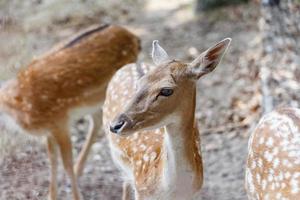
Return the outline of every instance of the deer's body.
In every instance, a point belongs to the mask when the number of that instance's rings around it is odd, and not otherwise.
[[[246,169],[246,187],[249,199],[254,200],[277,200],[296,200],[300,199],[300,110],[295,108],[280,108],[264,116],[259,123],[254,132],[253,132],[249,141],[248,151],[248,157]]]
[[[80,108],[97,106],[103,102],[107,83],[115,72],[125,64],[135,61],[138,51],[137,49],[138,43],[135,37],[119,27],[115,26],[106,26],[96,31],[91,33],[75,43],[75,39],[61,48],[47,55],[35,60],[25,69],[20,72],[16,79],[10,81],[1,88],[1,103],[5,110],[13,116],[22,127],[27,130],[35,130],[49,128],[57,119],[67,117],[71,112]]]
[[[51,167],[56,168],[56,143],[61,153],[67,173],[71,178],[73,190],[77,193],[76,178],[73,172],[72,152],[70,140],[68,133],[68,123],[73,117],[91,114],[100,109],[104,100],[106,87],[111,77],[118,69],[124,65],[135,61],[139,51],[139,39],[125,29],[118,26],[106,25],[91,29],[81,34],[70,41],[60,46],[51,52],[31,62],[28,67],[18,73],[16,78],[5,83],[0,90],[0,108],[24,130],[29,133],[37,135],[46,135],[48,139],[48,145]],[[56,169],[52,170],[52,177],[50,193],[51,199],[56,199],[56,188],[55,183]],[[79,198],[79,194],[74,194],[75,199]]]
[[[203,180],[203,174],[202,159],[200,149],[200,140],[195,119],[196,89],[195,81],[201,76],[213,70],[219,62],[230,40],[225,40],[199,57],[191,64],[186,64],[182,62],[168,59],[166,52],[154,41],[153,46],[152,60],[158,66],[151,68],[143,66],[129,65],[119,70],[109,84],[103,110],[104,124],[112,124],[104,128],[106,132],[110,131],[117,134],[108,134],[113,159],[122,170],[125,176],[123,199],[129,199],[128,190],[130,184],[135,190],[135,199],[140,200],[174,200],[189,200],[200,190]]]

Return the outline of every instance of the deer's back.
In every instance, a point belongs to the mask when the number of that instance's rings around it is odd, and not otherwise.
[[[2,93],[5,97],[2,101],[10,112],[18,111],[19,121],[24,127],[33,127],[44,126],[44,123],[48,123],[60,117],[65,117],[67,111],[80,106],[88,106],[96,104],[104,99],[106,85],[115,71],[124,65],[135,61],[140,50],[138,38],[122,27],[112,26],[98,27],[87,31],[76,37],[59,48],[35,60],[25,69],[20,72],[17,77]]]
[[[300,199],[300,115],[300,110],[293,108],[282,108],[264,116],[252,135],[249,142],[249,150],[246,171],[246,185],[249,197],[252,199]]]
[[[125,137],[117,136],[109,131],[109,124],[117,114],[123,111],[124,107],[132,96],[133,92],[136,88],[136,83],[139,77],[139,74],[142,69],[145,74],[149,69],[149,67],[144,67],[140,69],[135,65],[127,65],[116,73],[109,84],[103,108],[103,113],[105,128],[105,132],[108,133],[108,137],[110,142],[113,159],[118,163],[121,162],[120,167],[124,170],[132,181],[134,176],[136,181],[135,184],[140,193],[144,193],[145,194],[154,192],[160,180],[162,169],[162,149],[164,130],[163,128],[149,131],[139,131],[130,136]],[[128,166],[131,170],[127,169]]]

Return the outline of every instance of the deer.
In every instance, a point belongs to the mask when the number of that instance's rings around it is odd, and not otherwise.
[[[32,135],[45,137],[47,141],[48,156],[50,161],[50,168],[51,168],[48,199],[53,200],[57,200],[57,177],[58,151],[60,155],[66,173],[71,183],[72,195],[74,200],[81,200],[82,196],[78,188],[77,178],[82,172],[85,161],[97,134],[97,130],[102,127],[102,106],[104,101],[106,88],[110,79],[117,70],[123,66],[129,63],[135,62],[140,50],[140,40],[137,36],[120,26],[106,24],[95,26],[84,31],[68,40],[57,45],[47,53],[35,59],[24,69],[18,72],[17,76],[4,83],[0,90],[0,108],[1,112],[5,113],[5,120],[19,130]],[[72,146],[69,132],[69,123],[73,120],[85,115],[89,116],[90,127],[87,135],[87,139],[80,154],[77,163],[73,166]]]
[[[190,200],[201,189],[203,182],[203,167],[200,144],[200,138],[195,117],[196,95],[196,83],[199,78],[213,71],[220,62],[231,41],[229,37],[207,49],[190,63],[186,63],[169,57],[166,51],[159,44],[156,39],[152,44],[152,58],[154,65],[128,65],[118,70],[109,83],[103,107],[103,120],[105,132],[108,138],[112,159],[122,172],[124,177],[123,188],[123,200],[132,199],[131,192],[134,188],[134,199],[139,200]]]
[[[289,107],[280,107],[263,116],[249,138],[248,149],[248,156],[246,166],[245,184],[248,197],[249,200],[296,200],[300,199],[300,134],[300,109]]]

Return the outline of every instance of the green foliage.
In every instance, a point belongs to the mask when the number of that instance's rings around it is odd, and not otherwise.
[[[212,9],[223,6],[234,4],[245,3],[249,1],[247,0],[197,0],[197,11],[203,11]]]

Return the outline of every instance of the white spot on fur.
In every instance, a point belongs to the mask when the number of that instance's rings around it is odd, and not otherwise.
[[[269,162],[271,162],[273,160],[273,156],[270,152],[266,151],[264,154],[265,159]]]
[[[273,146],[273,142],[274,142],[272,137],[269,137],[266,143],[267,147],[272,147]]]
[[[263,161],[260,157],[258,160],[258,165],[261,169],[263,166]]]
[[[268,181],[271,182],[273,181],[273,175],[269,174],[268,177]]]
[[[142,163],[141,159],[140,161],[139,159],[137,162],[136,160],[136,165],[140,166]]]
[[[146,145],[142,144],[141,143],[140,147],[143,152],[146,148]]]
[[[264,178],[262,181],[262,189],[265,190],[267,186],[267,182]]]
[[[248,188],[250,193],[254,193],[255,189],[255,187],[253,183],[253,178],[250,170],[247,168],[246,171],[246,177]]]
[[[150,162],[154,161],[157,155],[156,152],[152,152],[150,155]]]
[[[275,158],[273,162],[273,167],[276,168],[279,166],[280,162],[279,158]]]
[[[292,179],[290,182],[291,188],[291,193],[294,194],[298,193],[299,191],[299,186],[297,185],[299,185],[297,180],[296,179]]]
[[[259,144],[262,145],[264,142],[264,137],[261,137],[259,140]]]
[[[288,179],[291,177],[291,173],[290,172],[286,172],[284,175],[285,178]]]
[[[149,161],[149,157],[146,153],[143,157],[143,159],[146,163],[147,162]]]
[[[252,160],[252,163],[251,168],[254,169],[256,168],[256,161],[254,160]]]

